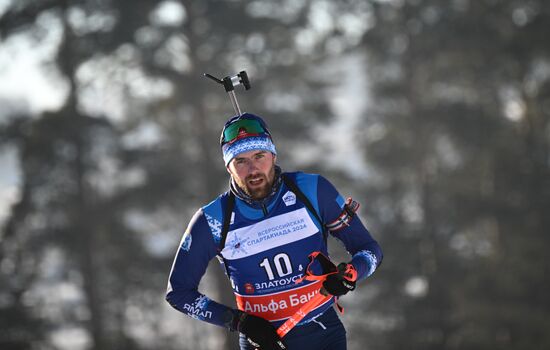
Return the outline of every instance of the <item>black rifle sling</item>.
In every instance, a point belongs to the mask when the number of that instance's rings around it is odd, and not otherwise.
[[[235,203],[235,196],[230,190],[229,192],[224,212],[223,223],[221,234],[221,239],[219,249],[221,254],[221,250],[225,247],[225,243],[226,239],[229,229],[231,218],[232,213],[234,209]]]
[[[297,197],[315,217],[321,226],[321,230],[326,241],[327,237],[327,234],[325,225],[323,221],[307,197],[300,189],[295,182],[288,178],[285,174],[281,174],[283,182]]]

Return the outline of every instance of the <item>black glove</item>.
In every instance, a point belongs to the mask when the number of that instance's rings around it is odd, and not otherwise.
[[[356,282],[345,278],[346,274],[347,263],[340,263],[337,267],[339,273],[329,275],[323,283],[324,289],[330,294],[336,296],[340,296],[344,295],[350,291],[354,290],[356,286]]]
[[[285,350],[286,346],[278,335],[274,326],[268,321],[260,317],[248,314],[241,311],[237,311],[234,321],[235,329],[244,334],[251,345],[262,350]]]

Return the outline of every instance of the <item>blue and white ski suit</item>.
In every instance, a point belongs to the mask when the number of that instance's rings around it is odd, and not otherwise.
[[[214,324],[227,327],[231,308],[215,301],[198,291],[199,283],[211,259],[221,253],[239,310],[262,317],[272,322],[276,328],[280,325],[318,292],[321,286],[319,281],[309,281],[295,282],[304,275],[309,262],[308,255],[315,251],[320,251],[328,256],[327,243],[323,233],[322,226],[294,194],[282,183],[279,190],[261,205],[251,205],[237,197],[224,247],[220,247],[222,224],[228,191],[196,212],[184,234],[170,273],[166,299],[176,309],[194,318]],[[358,281],[371,275],[382,262],[382,250],[356,215],[347,226],[331,234],[342,242],[352,257],[351,261],[358,273]],[[286,174],[305,194],[323,221],[329,224],[342,213],[345,201],[330,182],[320,175],[297,172]],[[310,312],[287,336],[300,332],[300,327],[324,313],[334,303],[332,299]]]

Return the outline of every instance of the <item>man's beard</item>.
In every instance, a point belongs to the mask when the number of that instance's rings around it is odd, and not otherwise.
[[[247,176],[243,184],[239,179],[235,179],[239,187],[248,195],[255,200],[260,200],[266,197],[270,194],[274,182],[275,174],[275,166],[273,165],[267,175],[261,173]],[[257,187],[256,186],[252,187],[248,185],[250,180],[257,180],[259,179],[263,179],[262,185]]]

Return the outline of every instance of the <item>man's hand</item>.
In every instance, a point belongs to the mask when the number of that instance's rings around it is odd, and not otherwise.
[[[268,321],[262,318],[242,312],[239,313],[237,324],[237,330],[245,335],[249,343],[260,350],[285,350],[286,348],[285,344],[277,334],[275,327]]]
[[[357,275],[355,271],[355,275],[350,271],[355,268],[350,264],[344,263],[340,263],[337,267],[338,273],[329,275],[323,283],[324,289],[330,294],[338,297],[344,295],[350,291],[354,290],[356,286],[355,280]]]

